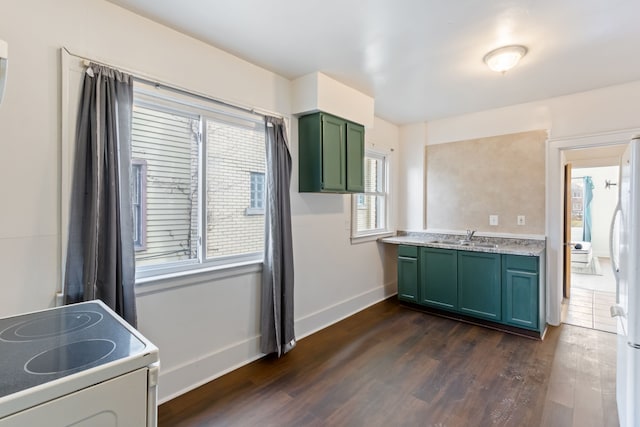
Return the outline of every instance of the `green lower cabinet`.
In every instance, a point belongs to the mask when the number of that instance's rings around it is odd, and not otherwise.
[[[543,332],[541,327],[539,258],[535,256],[510,255],[459,250],[400,245],[398,249],[398,298],[402,300],[513,326]]]
[[[457,309],[458,301],[457,278],[457,251],[453,250],[423,247],[420,252],[420,272],[421,276],[420,287],[420,303],[438,308],[451,309]]]
[[[459,251],[457,263],[458,269],[458,308],[461,313],[494,321],[500,321],[502,317],[501,272],[501,259],[500,254],[476,252]]]
[[[399,246],[399,252],[397,269],[398,277],[398,298],[401,300],[418,303],[418,279],[419,281],[418,269],[417,248],[408,246]]]
[[[418,302],[418,262],[416,258],[398,257],[398,297],[399,299],[416,303]]]
[[[539,307],[538,303],[539,297],[539,279],[537,263],[537,258],[533,257],[526,257],[510,255],[504,255],[504,261],[505,267],[503,279],[503,288],[504,302],[503,306],[504,322],[511,325],[531,329],[538,329],[539,323]]]

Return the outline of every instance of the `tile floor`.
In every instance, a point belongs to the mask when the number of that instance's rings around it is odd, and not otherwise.
[[[615,302],[615,282],[609,260],[605,258],[599,258],[603,275],[572,274],[571,296],[563,305],[563,322],[572,325],[614,333],[616,332],[616,319],[611,318],[609,309]]]

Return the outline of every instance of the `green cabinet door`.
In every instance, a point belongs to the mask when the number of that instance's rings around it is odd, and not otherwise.
[[[499,254],[465,251],[458,251],[458,307],[460,312],[472,316],[498,321],[502,319],[501,286],[501,259]]]
[[[322,146],[321,141],[322,133],[321,118],[320,114],[310,114],[305,116],[300,117],[298,121],[299,147],[298,159],[299,165],[299,192],[322,192]]]
[[[453,250],[423,247],[420,252],[420,270],[421,276],[420,299],[420,303],[434,307],[452,310],[456,310],[458,303],[457,276],[457,251]]]
[[[538,329],[539,323],[539,280],[538,261],[537,257],[531,257],[511,255],[503,255],[503,262],[505,266],[503,279],[504,285],[504,305],[503,303],[504,322],[510,325],[532,329]]]
[[[346,187],[346,151],[345,147],[346,123],[344,120],[328,115],[322,115],[322,186],[324,190],[335,191],[345,191]]]
[[[416,258],[402,256],[398,256],[398,298],[401,300],[417,303],[418,301],[418,262]]]
[[[364,127],[354,123],[347,122],[346,127],[346,188],[348,192],[353,192],[360,193],[364,192]]]

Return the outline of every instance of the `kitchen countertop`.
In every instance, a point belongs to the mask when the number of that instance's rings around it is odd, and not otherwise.
[[[529,256],[540,256],[544,253],[546,245],[544,240],[521,238],[510,238],[479,236],[474,236],[471,240],[471,244],[463,244],[459,242],[465,238],[465,235],[453,234],[449,234],[410,232],[399,232],[397,236],[381,238],[379,242],[391,244],[419,246],[480,252],[506,254]],[[486,246],[473,246],[475,245],[484,245]]]

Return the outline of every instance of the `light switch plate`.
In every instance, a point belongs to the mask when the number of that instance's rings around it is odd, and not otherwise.
[[[525,216],[523,215],[518,215],[517,218],[517,225],[525,225]]]
[[[489,218],[489,225],[493,226],[497,226],[499,223],[499,219],[498,215],[490,215]]]

